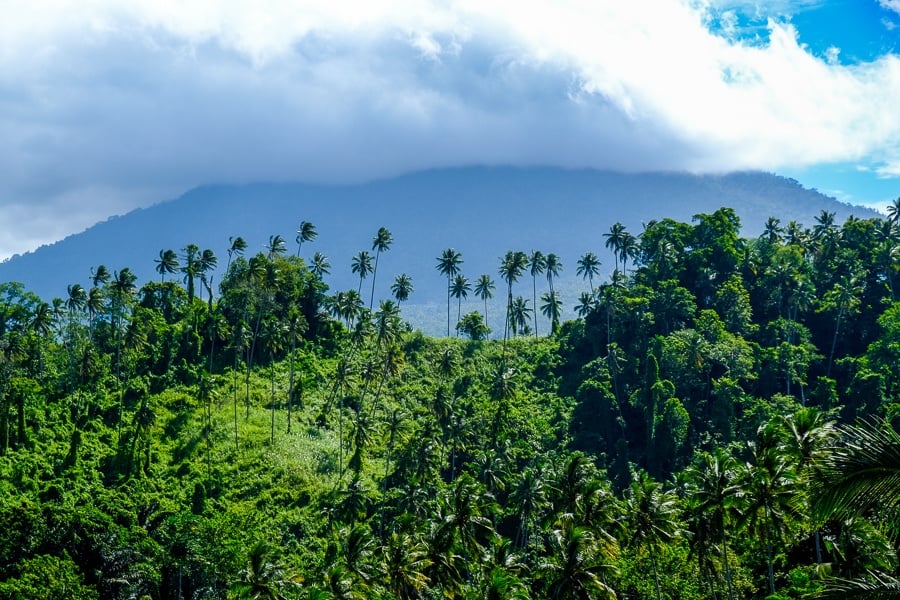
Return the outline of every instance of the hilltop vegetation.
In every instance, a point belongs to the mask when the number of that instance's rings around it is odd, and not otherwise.
[[[830,461],[859,417],[893,422],[898,416],[900,305],[895,300],[900,201],[887,219],[849,219],[840,226],[824,211],[810,228],[770,218],[759,238],[742,239],[736,212],[726,207],[684,223],[669,219],[650,222],[639,236],[619,224],[589,240],[575,267],[585,283],[574,320],[562,322],[554,249],[505,252],[494,274],[463,275],[459,250],[435,248],[433,277],[446,287],[446,337],[430,338],[404,324],[402,309],[418,281],[394,277],[390,299],[377,297],[378,263],[394,242],[384,227],[353,260],[355,289],[330,291],[328,260],[316,251],[316,226],[301,221],[295,253],[279,235],[270,236],[266,251],[248,257],[242,237],[231,237],[227,258],[189,243],[180,251],[161,249],[154,263],[161,280],[138,287],[132,269],[93,268],[88,285],[69,283],[65,297],[46,301],[13,282],[0,288],[0,598],[669,598],[793,598],[861,583],[836,584],[828,577],[889,583],[899,564],[889,516],[870,506],[862,517],[821,493],[837,470]],[[602,246],[614,252],[614,274],[601,280],[595,256]],[[504,331],[487,340],[486,312],[506,314]],[[484,308],[462,315],[459,301],[471,293]]]

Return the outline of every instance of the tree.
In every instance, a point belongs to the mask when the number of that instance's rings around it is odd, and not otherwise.
[[[157,264],[156,271],[161,275],[161,281],[165,282],[165,274],[173,274],[178,271],[179,265],[177,255],[173,250],[169,249],[167,250],[160,250],[159,254],[159,258],[153,261]]]
[[[197,255],[200,251],[199,247],[192,243],[181,250],[184,252],[181,271],[184,275],[184,280],[188,294],[189,302],[193,302],[195,295],[195,279],[197,276]]]
[[[527,264],[527,258],[524,252],[518,251],[508,251],[502,260],[499,270],[499,274],[507,284],[508,294],[506,312],[506,322],[504,336],[504,341],[508,339],[510,326],[513,325],[512,316],[513,301],[512,290],[513,283],[515,283],[521,275]],[[549,268],[550,264],[548,260],[547,267],[548,278],[551,277]],[[522,312],[523,319],[526,315],[526,312]]]
[[[410,295],[414,290],[412,279],[409,275],[403,273],[396,276],[395,280],[391,287],[391,290],[398,304],[407,301]]]
[[[581,256],[577,263],[576,275],[581,275],[583,279],[588,279],[590,286],[591,294],[594,294],[593,280],[594,276],[598,275],[601,263],[597,256],[592,252],[588,252]]]
[[[540,308],[543,315],[549,319],[551,323],[551,332],[554,333],[558,332],[560,315],[562,310],[562,303],[556,292],[548,292],[541,295],[542,304]]]
[[[443,251],[440,257],[437,258],[437,262],[436,269],[443,275],[447,277],[447,336],[450,337],[450,302],[452,283],[453,278],[460,272],[460,266],[463,262],[461,254],[451,247]]]
[[[626,530],[629,536],[627,545],[633,547],[646,547],[649,552],[654,576],[657,600],[661,600],[661,595],[656,555],[659,544],[670,541],[680,533],[680,527],[677,518],[677,507],[675,495],[663,489],[662,484],[654,481],[647,473],[642,471],[626,492],[625,497]]]
[[[282,236],[277,234],[275,235],[270,235],[268,242],[265,246],[267,252],[266,256],[270,261],[285,254],[287,250],[286,242]]]
[[[510,323],[513,331],[519,335],[526,335],[528,328],[528,324],[531,319],[533,311],[528,305],[528,300],[523,298],[522,296],[518,296],[514,301],[510,310]]]
[[[310,222],[304,221],[300,221],[296,234],[295,242],[298,244],[297,254],[298,258],[300,255],[302,244],[306,242],[312,242],[317,238],[318,234],[315,225]]]
[[[212,279],[206,275],[217,267],[218,261],[212,250],[205,248],[197,259],[197,265],[196,270],[202,284],[208,293],[209,308],[212,310]]]
[[[483,314],[484,322],[486,325],[488,321],[487,310],[487,300],[493,297],[493,290],[495,290],[495,285],[489,274],[482,274],[475,283],[474,290],[475,294],[484,302],[484,312]]]
[[[462,299],[466,299],[468,296],[468,292],[471,291],[471,286],[467,278],[459,272],[454,278],[451,287],[451,297],[458,299],[458,308],[457,323],[459,322],[461,315],[461,303]]]
[[[286,597],[283,592],[290,585],[279,562],[279,558],[275,551],[265,542],[256,542],[249,551],[247,559],[247,566],[240,572],[240,579],[231,585],[231,591],[240,597],[252,600],[281,600]]]
[[[622,251],[626,230],[623,224],[619,222],[617,222],[611,226],[609,233],[603,234],[603,237],[607,238],[604,245],[613,252],[615,263],[614,271],[618,271],[618,263],[619,257]]]
[[[548,284],[551,294],[554,290],[553,279],[559,275],[563,268],[562,260],[554,253],[551,253],[546,256],[546,263],[545,267]]]
[[[575,309],[577,316],[583,319],[594,310],[596,309],[598,305],[596,296],[587,292],[582,292],[579,297],[579,301]]]
[[[536,277],[544,272],[546,268],[546,257],[539,251],[534,249],[528,258],[528,267],[533,280],[533,295],[532,302],[533,306],[537,307],[536,282]],[[538,332],[537,321],[535,318],[535,337],[538,337]]]
[[[363,281],[373,270],[371,255],[366,251],[361,251],[351,259],[351,272],[360,276],[359,284],[357,294],[361,294],[361,289]]]
[[[321,280],[323,276],[330,273],[331,264],[327,256],[319,252],[315,252],[312,259],[312,263],[310,266],[310,272],[316,277]]]
[[[589,528],[576,525],[573,520],[564,516],[555,525],[549,536],[547,544],[548,557],[538,565],[546,590],[546,597],[555,600],[606,598],[611,600],[617,598],[614,592],[604,581],[605,576],[614,571],[611,561],[613,549],[599,540]]]
[[[235,237],[229,237],[228,260],[226,268],[226,273],[230,271],[230,265],[234,255],[242,256],[247,247],[246,241],[242,237],[239,236]]]
[[[465,335],[474,341],[480,341],[486,339],[490,332],[490,328],[485,323],[481,315],[477,312],[472,312],[463,316],[458,322],[456,328],[458,333]]]
[[[844,275],[825,295],[823,301],[823,310],[829,310],[835,313],[835,326],[826,373],[826,377],[830,377],[833,360],[842,321],[847,315],[855,313],[860,303],[859,297],[863,290],[863,286],[857,277],[852,277]]]
[[[380,227],[373,239],[372,250],[376,252],[374,264],[372,271],[373,276],[372,281],[372,287],[370,297],[369,309],[371,310],[373,305],[376,277],[379,259],[381,253],[388,250],[393,241],[392,234],[384,227]]]

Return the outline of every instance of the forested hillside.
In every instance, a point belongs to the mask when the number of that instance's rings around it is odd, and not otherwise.
[[[60,284],[61,298],[41,298],[14,282],[0,287],[0,598],[474,598],[647,598],[660,599],[846,597],[847,590],[893,585],[898,565],[894,487],[875,488],[880,505],[853,512],[837,478],[858,437],[871,430],[871,461],[887,458],[900,405],[900,304],[895,302],[900,242],[900,200],[886,219],[848,219],[840,225],[825,211],[809,225],[769,219],[761,236],[743,239],[736,211],[725,207],[683,222],[661,217],[634,234],[620,224],[580,240],[584,251],[571,268],[584,282],[574,321],[561,321],[556,249],[495,248],[500,259],[490,273],[463,275],[464,254],[450,246],[431,249],[432,276],[446,292],[446,337],[428,337],[405,324],[403,309],[418,282],[378,270],[395,237],[385,227],[374,231],[352,263],[353,289],[328,288],[336,266],[309,246],[320,234],[313,222],[301,221],[295,249],[274,233],[263,252],[249,252],[243,238],[233,235],[221,257],[190,242],[147,257],[160,279],[137,288],[133,269],[97,266]],[[597,255],[605,247],[614,258],[612,277],[601,277]],[[490,314],[506,314],[505,326],[488,340]],[[460,301],[477,297],[480,309],[463,313]],[[119,263],[112,248],[105,264]]]

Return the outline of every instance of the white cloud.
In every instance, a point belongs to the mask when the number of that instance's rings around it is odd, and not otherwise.
[[[887,175],[900,160],[900,116],[894,107],[900,94],[900,59],[890,55],[871,63],[845,66],[809,54],[788,22],[769,21],[769,43],[745,44],[707,30],[711,7],[744,7],[749,3],[682,0],[647,0],[643,2],[458,0],[314,3],[147,0],[129,3],[60,0],[22,4],[0,21],[0,257],[83,228],[101,215],[173,196],[177,191],[204,183],[294,179],[353,181],[424,168],[477,163],[543,164],[641,170],[725,171],[733,169],[794,167],[832,161],[875,161]],[[789,8],[809,5],[808,1],[775,3]]]
[[[879,0],[879,4],[884,8],[895,12],[900,13],[900,0]]]

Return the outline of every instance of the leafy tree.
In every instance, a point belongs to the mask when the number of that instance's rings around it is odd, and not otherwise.
[[[490,333],[490,329],[485,323],[481,315],[477,312],[472,312],[463,316],[457,323],[457,331],[468,337],[474,341],[481,341],[487,338]]]

